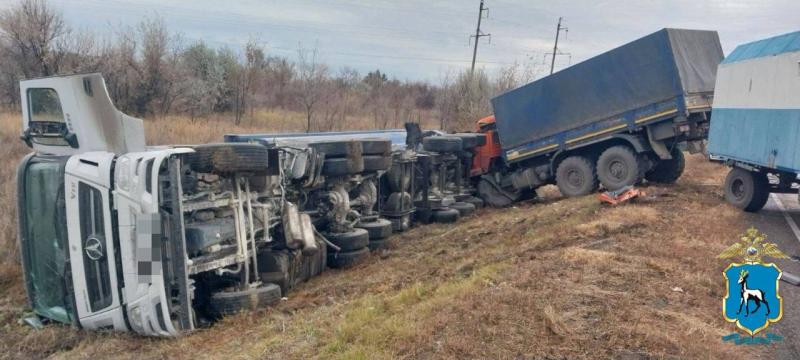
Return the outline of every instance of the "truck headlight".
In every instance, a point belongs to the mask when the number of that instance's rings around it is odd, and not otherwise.
[[[129,309],[128,314],[128,319],[130,324],[133,331],[137,333],[143,333],[143,328],[144,330],[142,319],[141,308],[137,306],[134,306]]]

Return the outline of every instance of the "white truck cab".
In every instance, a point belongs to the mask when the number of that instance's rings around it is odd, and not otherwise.
[[[34,150],[18,167],[18,205],[19,237],[26,288],[31,307],[39,317],[88,329],[112,329],[154,336],[174,336],[225,314],[270,304],[282,298],[280,286],[260,281],[259,274],[277,252],[300,251],[313,259],[320,247],[307,215],[297,213],[296,207],[282,199],[276,166],[268,161],[271,152],[259,144],[216,144],[193,147],[145,147],[143,121],[126,115],[114,108],[101,74],[85,74],[21,81],[23,128],[22,139]],[[282,234],[298,234],[292,238]]]

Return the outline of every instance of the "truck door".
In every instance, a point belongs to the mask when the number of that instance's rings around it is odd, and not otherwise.
[[[104,152],[94,152],[72,156],[67,162],[65,180],[68,237],[77,312],[81,326],[88,329],[106,329],[127,330],[120,292],[122,285],[117,277],[118,239],[115,230],[110,192],[112,168],[115,154]]]

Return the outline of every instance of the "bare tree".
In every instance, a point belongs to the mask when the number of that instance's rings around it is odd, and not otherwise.
[[[306,132],[310,132],[312,128],[312,122],[316,105],[320,102],[325,93],[322,85],[326,79],[328,71],[327,65],[317,63],[317,57],[318,53],[316,48],[311,51],[306,50],[301,47],[298,51],[298,73],[300,84],[300,101],[305,111],[307,123],[306,126]]]
[[[69,34],[69,29],[64,22],[62,15],[53,9],[44,0],[22,0],[19,4],[0,13],[0,36],[5,46],[2,51],[10,55],[16,63],[23,76],[27,78],[52,75],[58,72],[60,57],[55,48],[56,41]]]

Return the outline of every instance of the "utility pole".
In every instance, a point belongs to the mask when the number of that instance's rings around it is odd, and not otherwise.
[[[484,7],[484,0],[481,0],[480,3],[478,18],[476,31],[475,35],[470,36],[470,38],[475,38],[474,48],[473,53],[471,68],[471,74],[474,73],[475,66],[478,46],[479,39],[483,37],[488,37],[492,34],[486,34],[482,33],[481,28],[481,19],[482,21],[484,11],[488,12],[489,9]]]
[[[568,28],[564,27],[563,28],[561,24],[563,19],[564,18],[560,17],[559,18],[557,26],[557,30],[555,39],[555,43],[552,55],[551,64],[550,74],[553,74],[554,70],[554,67],[555,59],[558,54],[558,45],[559,35],[562,30],[564,31],[568,31]]]

